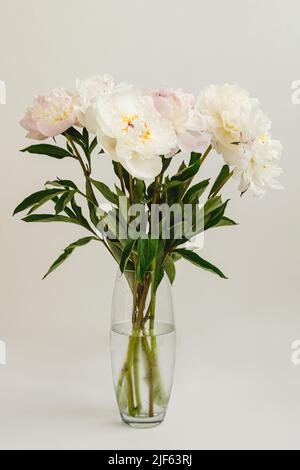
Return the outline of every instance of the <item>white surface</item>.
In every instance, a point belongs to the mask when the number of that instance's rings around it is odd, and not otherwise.
[[[298,0],[228,0],[224,2],[209,0],[183,2],[154,0],[150,3],[90,0],[72,3],[65,1],[1,1],[1,48],[0,77],[7,85],[7,104],[0,107],[1,133],[1,235],[1,294],[0,339],[7,342],[7,365],[0,368],[0,448],[127,448],[300,448],[300,367],[291,365],[291,342],[300,338],[299,302],[299,135],[300,107],[291,104],[291,83],[299,78],[299,27],[300,5]],[[241,201],[233,184],[225,193],[232,199],[229,214],[241,224],[236,228],[211,231],[206,239],[203,256],[218,265],[230,276],[230,281],[223,281],[184,263],[179,266],[175,292],[178,338],[178,351],[174,391],[165,425],[149,431],[132,430],[120,424],[111,383],[109,348],[109,310],[115,270],[112,260],[98,246],[82,247],[61,269],[45,282],[40,280],[50,264],[67,244],[82,236],[83,231],[61,225],[27,225],[11,217],[12,210],[22,198],[41,188],[46,180],[58,177],[77,178],[78,172],[72,163],[18,153],[27,143],[18,122],[34,94],[46,91],[57,85],[73,86],[74,78],[101,72],[112,73],[119,80],[131,81],[143,87],[180,86],[196,93],[207,83],[229,81],[244,86],[260,99],[273,120],[273,134],[284,143],[284,191],[270,194],[261,201],[248,196]],[[110,161],[98,158],[96,178],[112,182]],[[216,173],[220,163],[211,157],[202,177]]]
[[[190,336],[179,334],[178,355],[174,389],[166,421],[161,427],[150,430],[134,430],[121,424],[113,396],[108,351],[104,345],[106,338],[101,334],[94,334],[90,342],[75,344],[75,339],[66,341],[56,338],[43,344],[42,338],[16,344],[8,343],[10,351],[9,365],[1,370],[0,413],[1,417],[0,448],[11,449],[148,449],[289,448],[299,448],[299,426],[300,414],[299,393],[300,379],[299,370],[289,364],[289,351],[281,345],[288,342],[290,332],[281,328],[277,318],[271,327],[267,322],[261,322],[258,330],[257,321],[248,321],[246,333],[242,321],[233,315],[221,322],[218,316],[218,327],[210,327],[209,313],[203,315],[202,332],[197,338],[190,329]]]

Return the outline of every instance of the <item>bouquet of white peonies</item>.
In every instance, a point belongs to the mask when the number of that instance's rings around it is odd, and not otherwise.
[[[119,405],[132,418],[141,416],[143,410],[137,371],[139,344],[148,362],[146,376],[149,389],[148,416],[153,419],[156,405],[161,404],[163,394],[158,371],[157,346],[153,339],[155,323],[156,293],[166,274],[172,284],[176,273],[175,265],[182,258],[225,279],[224,273],[196,253],[202,233],[216,227],[236,225],[234,221],[225,215],[228,204],[219,194],[231,177],[238,179],[240,194],[251,191],[258,196],[263,196],[268,188],[275,189],[282,188],[277,179],[281,172],[279,165],[282,149],[280,142],[271,138],[271,121],[262,110],[258,100],[251,97],[247,91],[235,85],[211,85],[201,91],[197,98],[181,89],[166,89],[142,91],[127,83],[117,83],[109,76],[96,76],[77,81],[74,93],[58,88],[46,95],[36,96],[33,105],[29,107],[21,124],[28,132],[27,137],[40,142],[25,148],[22,152],[78,162],[83,173],[84,187],[64,177],[47,182],[44,188],[26,198],[15,210],[14,214],[27,210],[25,222],[65,222],[82,226],[90,234],[69,245],[50,268],[45,277],[63,263],[75,249],[92,241],[99,242],[110,252],[124,274],[132,294],[132,328],[125,360],[116,386]],[[113,189],[93,175],[93,160],[110,157],[117,182]],[[212,182],[208,179],[195,181],[209,155],[221,162],[220,172]],[[40,209],[48,203],[53,203],[53,210],[40,214]],[[170,162],[177,169],[170,174]],[[52,137],[52,144],[41,142]]]

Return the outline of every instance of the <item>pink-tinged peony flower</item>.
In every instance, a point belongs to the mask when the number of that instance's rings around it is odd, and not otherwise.
[[[73,96],[64,89],[60,88],[61,89],[55,89],[47,95],[41,95],[35,96],[33,105],[27,109],[26,115],[20,123],[28,132],[27,137],[36,140],[43,140],[49,137],[54,137],[62,133],[75,124],[76,120],[76,116],[73,103]]]
[[[164,118],[169,120],[171,123],[177,136],[178,149],[190,153],[194,151],[197,152],[202,152],[207,148],[210,143],[210,137],[206,130],[206,124],[204,118],[196,108],[194,95],[183,92],[181,89],[162,89],[160,90],[150,92],[155,106],[157,110]]]

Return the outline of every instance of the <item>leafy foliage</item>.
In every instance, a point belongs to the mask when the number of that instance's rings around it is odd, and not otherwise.
[[[60,189],[48,189],[46,190],[38,191],[27,197],[20,203],[14,211],[13,215],[14,215],[27,209],[38,204],[41,205],[51,200],[56,196],[63,193],[64,191]]]
[[[195,265],[203,269],[211,272],[216,274],[222,278],[227,279],[225,275],[216,267],[210,263],[199,256],[199,255],[192,251],[184,249],[180,249],[176,250],[177,255],[178,254],[183,258]]]
[[[132,289],[133,281],[127,270],[134,270],[140,285],[144,284],[149,272],[154,276],[154,292],[166,273],[172,284],[176,275],[176,264],[180,259],[184,259],[201,268],[225,278],[224,274],[217,268],[194,252],[181,247],[188,239],[189,230],[196,230],[194,234],[215,227],[233,226],[237,224],[225,215],[229,200],[223,202],[220,191],[232,175],[229,167],[224,165],[211,187],[202,210],[198,204],[210,185],[210,180],[206,179],[192,184],[211,148],[204,154],[192,153],[188,163],[182,162],[173,176],[167,175],[172,159],[162,156],[162,171],[153,182],[147,185],[144,181],[132,177],[120,163],[113,161],[113,166],[118,182],[112,190],[106,184],[91,177],[92,169],[92,157],[97,147],[97,137],[91,139],[87,130],[72,127],[63,134],[66,140],[66,149],[57,145],[42,144],[32,145],[21,151],[37,155],[45,155],[56,159],[71,158],[77,160],[83,171],[85,182],[84,190],[71,180],[58,178],[47,182],[45,189],[36,192],[25,198],[15,209],[14,215],[26,210],[30,212],[22,219],[26,222],[64,222],[77,225],[89,231],[92,235],[69,245],[49,269],[46,277],[65,261],[77,247],[83,246],[94,240],[100,241],[107,249],[119,265],[121,272],[125,272]],[[162,231],[165,221],[162,215],[159,220],[158,231],[155,236],[147,231],[136,240],[130,237],[129,225],[139,222],[138,215],[129,215],[131,204],[143,204],[149,223],[152,215],[152,204],[167,204],[170,208],[174,203],[183,206],[189,204],[193,207],[194,215],[202,213],[203,223],[197,232],[193,218],[190,227],[186,228],[181,238],[175,238],[176,230],[183,222],[174,220],[171,226],[171,240],[162,239]],[[38,209],[49,201],[53,203],[54,213],[37,213]],[[98,199],[99,194],[114,207],[114,211],[104,210]],[[98,232],[106,229],[111,238],[104,238]],[[128,205],[120,204],[120,196]],[[77,201],[78,197],[84,202],[84,207]],[[117,222],[122,229],[117,230],[115,226]]]
[[[68,157],[72,157],[72,154],[67,150],[55,145],[43,144],[39,144],[37,145],[33,145],[23,149],[21,152],[25,152],[38,155],[44,155],[52,157],[58,159],[62,159]]]
[[[81,247],[88,244],[89,243],[93,240],[99,240],[95,237],[84,237],[86,238],[82,238],[71,244],[64,250],[63,254],[58,257],[56,261],[52,264],[48,271],[43,278],[44,279],[48,276],[56,269],[62,264],[66,261],[66,260],[73,252],[77,247]]]
[[[91,182],[106,199],[110,202],[115,205],[118,205],[118,196],[110,190],[108,186],[105,184],[101,182],[91,179]]]

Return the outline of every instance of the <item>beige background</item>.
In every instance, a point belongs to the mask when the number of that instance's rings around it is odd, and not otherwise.
[[[299,302],[299,133],[300,107],[291,104],[291,83],[300,77],[299,50],[299,28],[300,4],[298,0],[157,1],[122,1],[1,0],[1,45],[0,78],[7,84],[7,105],[0,107],[1,131],[1,245],[1,293],[0,338],[7,343],[8,365],[0,368],[0,448],[105,448],[300,448],[300,368],[291,364],[291,341],[300,338]],[[233,184],[225,192],[232,200],[229,214],[241,223],[239,227],[211,231],[206,239],[203,256],[215,263],[231,277],[226,282],[184,263],[179,266],[174,292],[178,333],[178,348],[174,390],[166,422],[160,428],[141,432],[120,425],[112,390],[109,351],[110,302],[116,267],[106,253],[96,245],[82,248],[53,276],[42,282],[41,277],[62,249],[82,234],[80,229],[63,225],[28,225],[10,217],[13,209],[27,194],[40,189],[46,180],[55,177],[78,177],[77,168],[70,162],[21,154],[17,151],[27,144],[18,122],[34,94],[62,85],[73,87],[75,78],[105,72],[113,74],[118,80],[133,82],[142,87],[179,86],[196,93],[208,83],[226,81],[240,84],[260,98],[273,120],[273,134],[284,143],[283,176],[284,191],[271,193],[262,201],[248,195],[241,201]],[[112,173],[108,159],[97,164],[97,177],[112,183]],[[217,161],[211,157],[204,175],[217,172]]]

